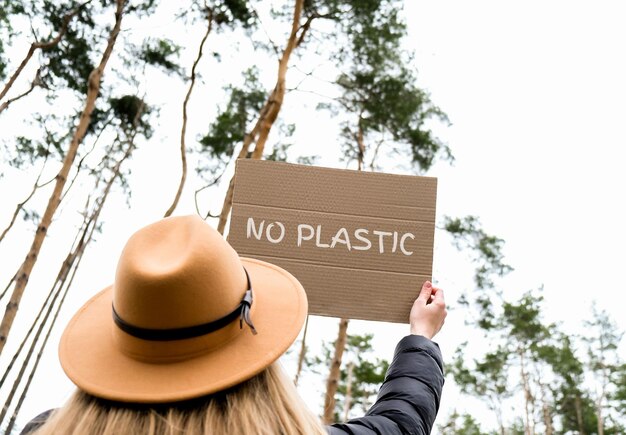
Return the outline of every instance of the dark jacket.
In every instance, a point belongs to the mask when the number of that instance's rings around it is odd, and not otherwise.
[[[353,419],[345,423],[333,425],[327,428],[330,435],[396,435],[405,434],[418,435],[430,433],[438,410],[444,381],[442,357],[438,345],[425,337],[410,335],[401,340],[397,345],[392,363],[389,368],[384,382],[380,389],[376,402],[363,417]],[[48,410],[29,422],[20,434],[25,435],[33,432],[45,423],[52,410]]]
[[[413,335],[402,338],[396,348],[395,354],[375,403],[363,417],[352,419],[345,423],[336,424],[328,428],[329,435],[371,435],[375,434],[384,435],[409,434],[414,435],[429,434],[431,430],[438,411],[444,380],[442,357],[438,345],[425,337]]]

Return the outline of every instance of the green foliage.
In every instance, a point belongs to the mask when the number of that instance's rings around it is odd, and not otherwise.
[[[429,95],[416,85],[417,79],[409,66],[411,57],[403,51],[401,42],[406,35],[406,26],[399,17],[401,2],[373,0],[375,1],[352,2],[346,10],[333,1],[326,5],[331,17],[341,16],[336,20],[341,34],[348,40],[348,44],[337,44],[340,48],[333,56],[344,72],[339,75],[337,83],[343,93],[335,105],[328,106],[334,110],[338,107],[348,116],[342,125],[343,147],[344,154],[347,159],[363,158],[359,143],[362,136],[364,148],[374,148],[373,143],[388,143],[394,150],[408,155],[413,165],[423,171],[428,170],[439,155],[452,160],[449,148],[433,135],[426,125],[429,120],[448,121],[446,115],[430,101]],[[371,159],[374,166],[375,154]]]
[[[92,52],[95,48],[93,31],[96,25],[94,18],[100,12],[95,5],[91,4],[83,7],[73,20],[69,23],[66,33],[59,43],[42,51],[43,62],[42,79],[45,85],[52,88],[62,86],[66,86],[75,91],[82,93],[86,92],[89,75],[94,68],[94,64],[92,60]],[[58,34],[64,23],[65,15],[76,7],[78,3],[60,4],[54,1],[47,0],[42,3],[41,16],[49,25],[48,34],[38,39],[45,41],[51,40]]]
[[[617,371],[616,378],[616,390],[613,397],[616,402],[616,407],[617,411],[623,415],[626,415],[626,364],[621,364]]]
[[[451,366],[450,364],[448,370],[463,393],[479,397],[485,399],[491,410],[498,411],[501,404],[504,399],[511,396],[512,392],[509,383],[508,372],[510,365],[510,359],[511,355],[507,348],[502,345],[495,350],[484,355],[482,359],[474,360],[473,365],[468,366],[466,362],[465,351],[467,345],[467,341],[456,350]]]
[[[455,246],[462,251],[469,250],[476,255],[473,260],[476,265],[475,282],[479,289],[493,288],[494,284],[491,276],[497,276],[502,277],[514,269],[504,262],[504,255],[502,251],[504,245],[504,241],[497,237],[487,234],[481,227],[479,219],[474,216],[468,216],[464,218],[453,218],[445,216],[444,221],[444,229],[452,235]]]
[[[276,144],[273,148],[271,153],[265,156],[265,159],[271,161],[283,162],[287,162],[288,158],[287,153],[288,149],[293,145],[291,144]]]
[[[258,71],[255,67],[244,72],[244,87],[227,86],[226,90],[228,101],[225,108],[220,110],[215,120],[210,124],[208,133],[199,140],[201,153],[206,153],[211,157],[223,162],[227,161],[233,155],[236,145],[242,143],[250,121],[255,117],[265,101],[267,93],[262,87],[258,79]]]
[[[377,68],[388,71],[393,69],[400,64],[401,51],[401,42],[406,34],[406,25],[398,16],[403,3],[396,1],[367,0],[352,2],[351,21],[342,20],[341,24],[351,43],[351,51],[356,63],[363,68]]]
[[[215,22],[218,26],[240,24],[243,28],[248,28],[254,25],[256,16],[253,9],[250,4],[252,2],[245,0],[221,0],[213,3],[210,7],[213,14]]]
[[[457,349],[449,370],[462,392],[483,399],[495,413],[501,414],[507,400],[517,400],[519,410],[524,410],[523,403],[528,400],[530,416],[535,422],[535,432],[540,433],[549,424],[563,433],[596,433],[598,421],[597,407],[598,399],[597,392],[604,391],[603,413],[605,422],[605,433],[621,433],[623,422],[619,417],[624,402],[620,398],[623,393],[619,386],[626,378],[623,374],[624,364],[616,353],[622,335],[607,314],[593,309],[593,321],[585,322],[591,334],[585,339],[588,344],[589,363],[585,364],[578,354],[573,337],[561,332],[556,325],[548,322],[543,317],[542,309],[544,289],[540,288],[522,295],[516,302],[502,301],[501,311],[492,310],[493,317],[488,328],[483,328],[488,335],[491,350],[469,363],[467,355],[467,342]],[[516,423],[518,428],[508,428],[513,433],[524,433],[524,425]],[[544,408],[549,414],[549,422],[545,421]],[[595,379],[595,384],[589,384],[590,379]]]
[[[560,418],[564,433],[570,431],[575,432],[581,430],[585,433],[593,433],[597,427],[597,420],[594,409],[594,405],[587,391],[583,390],[584,372],[584,365],[575,352],[571,337],[564,334],[557,334],[554,345],[541,347],[539,351],[540,358],[548,363],[556,375],[561,379],[555,388],[555,412]]]
[[[515,420],[511,426],[507,429],[506,433],[509,435],[526,435],[527,431],[525,430],[525,426],[522,418],[521,417],[516,419]]]
[[[45,148],[42,147],[42,144],[24,136],[17,136],[15,139],[15,144],[14,153],[9,163],[16,168],[20,168],[27,164],[32,165],[37,158],[46,156],[48,152]]]
[[[551,336],[550,331],[550,326],[546,326],[541,318],[541,305],[543,298],[540,294],[544,292],[542,290],[525,293],[517,303],[504,302],[502,316],[500,320],[501,324],[501,328],[506,330],[506,334],[512,341],[525,349],[529,349],[536,354],[541,350],[540,344],[545,342]]]
[[[8,62],[5,56],[6,46],[12,39],[14,35],[13,28],[11,23],[13,16],[23,14],[25,13],[24,5],[21,1],[11,0],[0,0],[0,80],[4,80],[7,76],[7,72]]]
[[[474,281],[478,291],[472,292],[471,299],[463,295],[459,300],[460,305],[471,307],[477,312],[477,317],[473,322],[469,321],[466,323],[474,323],[482,330],[489,331],[497,327],[495,310],[502,295],[495,289],[494,278],[503,276],[513,270],[511,266],[505,263],[503,251],[504,241],[497,237],[487,234],[482,227],[477,217],[469,216],[462,218],[453,218],[446,216],[443,222],[443,228],[452,236],[454,245],[459,251],[470,252],[472,261],[475,265]]]
[[[150,113],[150,109],[142,99],[134,95],[126,95],[119,98],[112,98],[108,100],[114,117],[119,120],[122,129],[127,130],[131,130],[135,129],[141,132],[148,139],[152,134],[152,129],[146,119]]]
[[[384,379],[390,363],[386,359],[374,358],[375,353],[371,342],[373,338],[373,334],[355,335],[348,334],[346,346],[343,356],[336,396],[335,411],[335,421],[344,421],[344,415],[347,411],[349,415],[352,410],[357,410],[358,415],[364,413],[374,401],[379,388]],[[321,352],[314,356],[305,358],[305,365],[307,369],[319,375],[328,376],[328,369],[334,353],[334,343],[324,341]]]
[[[316,165],[320,157],[316,155],[311,155],[313,156],[299,156],[295,159],[297,164],[306,165]]]
[[[587,332],[582,338],[586,345],[587,355],[586,367],[594,386],[591,396],[595,406],[596,418],[600,417],[597,413],[601,413],[605,422],[605,433],[620,433],[623,429],[624,420],[617,417],[624,416],[623,412],[625,403],[624,384],[626,377],[624,373],[626,364],[619,355],[618,349],[624,334],[605,310],[599,310],[594,303],[592,307],[592,319],[584,322]]]
[[[185,8],[181,11],[180,18],[194,22],[200,19],[205,20],[210,17],[213,28],[217,31],[223,31],[229,29],[234,29],[239,26],[244,29],[252,29],[257,23],[257,16],[252,2],[248,0],[214,0],[210,1],[194,0],[189,5],[185,5]]]
[[[460,414],[456,410],[451,413],[446,422],[438,426],[442,435],[489,435],[488,433],[483,431],[478,421],[470,415],[466,413]]]
[[[4,80],[6,78],[7,70],[7,64],[6,60],[4,56],[5,50],[4,46],[3,39],[4,38],[0,37],[0,80]]]
[[[170,40],[166,39],[157,39],[147,38],[137,54],[137,57],[149,65],[157,67],[163,70],[164,72],[182,75],[182,70],[180,66],[173,58],[177,59],[180,53],[181,47],[177,45]]]
[[[125,7],[125,13],[132,13],[138,16],[146,16],[154,12],[159,2],[156,0],[127,0],[127,3]]]
[[[338,398],[335,411],[337,421],[341,421],[345,412],[349,414],[351,410],[358,406],[361,412],[365,412],[373,402],[378,390],[384,379],[390,363],[383,359],[372,359],[373,348],[371,342],[373,334],[364,335],[348,335],[337,391]]]
[[[294,143],[286,143],[285,141],[293,136],[296,127],[295,124],[286,124],[278,119],[278,128],[280,139],[281,140],[272,147],[272,151],[264,156],[266,160],[282,162],[286,162],[290,161],[289,152]],[[296,158],[296,163],[309,165],[313,165],[319,156],[311,156],[301,155]]]

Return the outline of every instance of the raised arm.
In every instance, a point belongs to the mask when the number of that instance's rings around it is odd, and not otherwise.
[[[442,327],[447,313],[442,289],[431,286],[431,282],[425,282],[418,297],[415,301],[410,314],[410,327],[411,335],[404,337],[397,345],[393,359],[375,403],[363,417],[353,419],[345,423],[332,425],[329,429],[330,435],[341,435],[345,434],[360,435],[383,434],[387,435],[402,434],[429,434],[431,430],[438,411],[444,380],[442,356],[438,345],[431,340]]]

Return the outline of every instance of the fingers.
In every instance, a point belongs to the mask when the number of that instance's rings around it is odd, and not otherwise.
[[[419,294],[418,299],[419,300],[423,301],[424,303],[428,303],[430,299],[431,295],[433,291],[432,283],[430,281],[426,281],[423,285]]]
[[[433,288],[433,293],[434,299],[433,297],[433,302],[437,302],[445,305],[444,293],[443,289],[439,288]]]

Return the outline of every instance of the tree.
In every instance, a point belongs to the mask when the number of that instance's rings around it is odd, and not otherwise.
[[[482,431],[479,423],[470,415],[466,413],[461,414],[454,410],[449,416],[446,422],[438,426],[442,435],[488,435],[487,433]]]
[[[619,330],[615,323],[604,310],[598,310],[594,303],[592,307],[592,319],[584,322],[588,333],[584,338],[587,348],[587,367],[592,376],[593,382],[592,392],[597,422],[597,435],[613,432],[616,428],[612,427],[607,428],[606,421],[607,417],[614,421],[620,421],[613,414],[614,403],[613,402],[615,395],[619,393],[617,380],[622,376],[623,364],[617,350],[623,336],[624,332]]]
[[[69,45],[81,42],[81,38],[70,28],[70,24],[79,14],[83,13],[85,8],[92,0],[81,3],[57,6],[52,3],[44,3],[40,11],[36,2],[27,6],[22,4],[5,1],[4,15],[2,21],[8,22],[9,15],[26,14],[27,8],[45,14],[45,19],[49,20],[49,24],[55,28],[56,35],[49,35],[45,41],[40,41],[38,35],[34,34],[36,39],[31,45],[24,58],[9,79],[0,92],[0,100],[5,97],[13,85],[33,56],[39,50],[45,52],[61,51],[58,46],[64,38]],[[35,87],[44,85],[46,72],[42,74],[41,67],[37,72],[28,90],[17,96],[6,100],[0,107],[0,113],[6,109],[11,103],[28,95]],[[46,68],[52,75],[62,76],[64,71],[76,71],[76,69],[67,68],[58,63],[59,58],[53,54]],[[88,68],[90,62],[83,66]],[[5,65],[1,69],[4,74]],[[81,48],[87,48],[84,44]],[[78,67],[76,63],[73,67]]]
[[[339,421],[345,421],[356,415],[362,415],[373,404],[379,388],[384,380],[389,364],[388,360],[376,358],[372,342],[373,334],[355,335],[345,334],[346,342],[339,345],[344,351],[342,362],[338,370],[336,395],[331,402],[325,397],[323,412],[329,416],[323,415],[326,425]],[[304,358],[307,369],[319,375],[324,375],[329,366],[333,366],[333,359],[336,354],[337,343],[323,342],[321,355],[317,355],[310,358]],[[331,412],[328,412],[328,406],[332,406]],[[338,338],[344,336],[339,334]]]
[[[31,343],[20,367],[12,388],[0,413],[0,425],[5,417],[16,395],[31,360],[35,354],[35,349],[39,346],[34,362],[22,391],[6,429],[10,433],[28,390],[61,308],[72,285],[74,275],[87,248],[93,240],[95,234],[101,231],[102,226],[99,221],[102,211],[112,189],[117,183],[125,188],[127,175],[122,169],[124,163],[129,160],[136,147],[137,134],[149,139],[152,133],[152,128],[146,119],[150,111],[143,100],[133,95],[126,95],[119,98],[109,99],[109,112],[111,119],[107,125],[117,130],[117,134],[96,166],[88,171],[93,175],[94,185],[85,205],[83,213],[83,221],[77,232],[74,243],[62,264],[50,291],[38,314],[11,361],[0,382],[0,387],[3,385],[18,358],[24,353],[26,344],[30,338]]]
[[[254,24],[254,15],[247,1],[238,0],[240,1],[217,1],[210,4],[205,1],[204,6],[199,6],[194,2],[194,7],[198,9],[205,18],[207,22],[207,29],[200,43],[197,56],[192,66],[188,90],[183,101],[182,114],[182,124],[180,138],[181,160],[182,166],[181,179],[173,201],[169,208],[165,213],[164,217],[170,216],[177,206],[180,199],[187,175],[187,160],[186,155],[187,151],[186,140],[188,113],[188,104],[196,82],[197,72],[198,65],[203,55],[204,46],[214,24],[218,27],[218,30],[239,25],[248,28]]]
[[[115,23],[109,35],[107,45],[102,55],[99,65],[90,72],[85,105],[79,123],[74,133],[70,144],[65,155],[61,169],[57,175],[53,192],[38,227],[30,249],[24,261],[16,273],[16,277],[10,300],[6,308],[0,327],[0,355],[5,344],[23,294],[43,243],[48,229],[61,200],[61,196],[80,144],[84,137],[91,120],[91,115],[95,107],[95,103],[98,96],[103,73],[114,47],[120,30],[125,4],[125,0],[117,0],[115,14]]]
[[[345,421],[354,416],[353,410],[357,407],[357,413],[361,415],[368,410],[373,403],[379,387],[384,380],[390,362],[384,359],[373,359],[372,354],[374,350],[372,345],[373,333],[363,335],[348,335],[344,359],[345,363],[341,370],[340,381],[337,391],[339,398],[335,407],[335,421]]]
[[[563,432],[576,431],[581,435],[593,433],[597,425],[593,404],[587,391],[583,388],[584,378],[584,365],[582,361],[576,354],[571,337],[565,334],[560,334],[556,339],[556,345],[543,349],[543,357],[550,365],[558,377],[559,381],[555,387],[554,398],[554,404],[555,412],[560,418]]]
[[[495,414],[499,427],[500,435],[505,435],[505,424],[503,418],[503,402],[512,395],[508,373],[510,366],[510,352],[503,346],[499,346],[494,351],[486,353],[481,359],[475,359],[470,367],[466,361],[465,350],[467,343],[457,349],[452,363],[449,370],[460,389],[464,394],[472,395],[485,400],[488,407]]]

